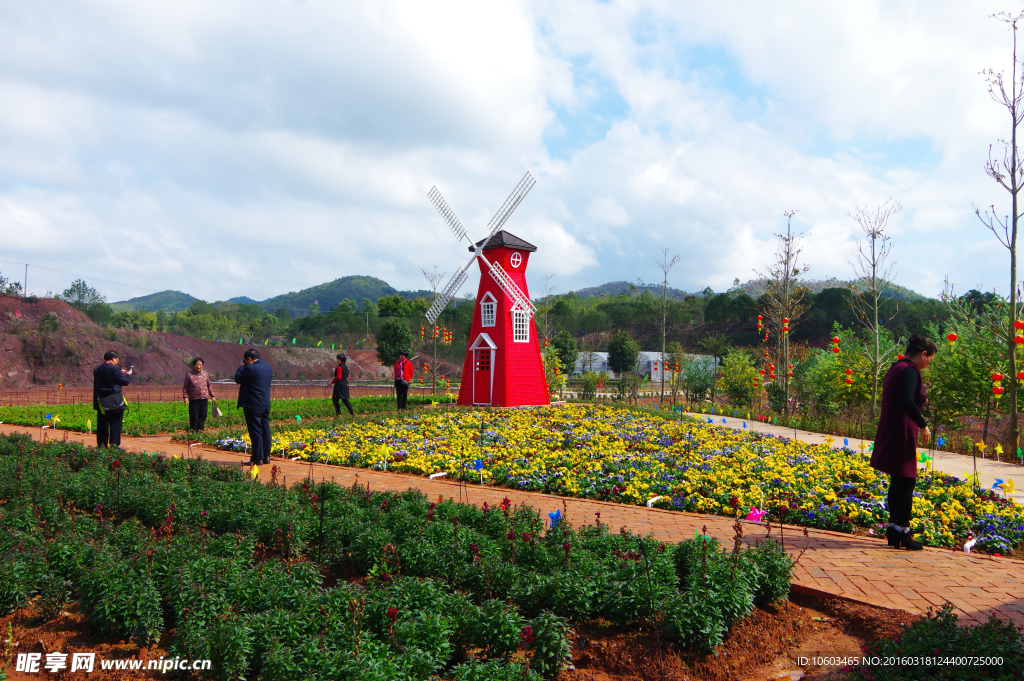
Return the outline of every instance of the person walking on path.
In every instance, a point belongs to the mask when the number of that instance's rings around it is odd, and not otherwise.
[[[337,355],[338,365],[335,370],[334,378],[331,383],[333,386],[332,401],[336,412],[336,416],[341,416],[340,405],[343,402],[351,416],[354,416],[354,411],[350,401],[350,394],[348,381],[349,375],[349,368],[347,364],[347,356],[343,353]]]
[[[240,385],[237,406],[243,410],[252,447],[251,451],[250,464],[257,465],[269,463],[271,448],[270,419],[270,390],[272,378],[272,368],[261,360],[257,350],[250,348],[243,354],[243,360],[234,377],[235,382]]]
[[[204,369],[204,360],[200,357],[195,357],[192,363],[192,369],[185,377],[183,389],[183,401],[188,406],[190,430],[195,431],[203,431],[208,414],[209,400],[216,400],[208,374]]]
[[[923,446],[927,446],[931,436],[927,423],[921,413],[926,401],[926,392],[921,375],[937,352],[936,344],[922,335],[913,335],[909,340],[904,357],[891,365],[883,380],[880,414],[870,466],[890,476],[887,501],[890,517],[886,535],[890,547],[921,551],[922,545],[915,541],[910,530],[913,496],[917,473],[917,443],[919,436]]]
[[[97,447],[120,447],[122,424],[126,406],[123,399],[122,388],[131,384],[133,368],[125,370],[119,367],[119,359],[117,351],[106,351],[103,362],[93,370],[93,407],[97,413]]]
[[[407,351],[401,351],[400,356],[394,367],[394,377],[397,400],[397,408],[400,410],[407,409],[407,405],[408,393],[414,370]]]

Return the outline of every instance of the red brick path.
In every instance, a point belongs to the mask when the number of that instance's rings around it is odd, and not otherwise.
[[[921,553],[889,549],[883,540],[818,530],[784,526],[782,536],[787,551],[800,558],[793,576],[793,590],[820,596],[836,596],[877,606],[923,612],[948,600],[955,606],[962,622],[983,622],[991,610],[1001,618],[1024,626],[1024,562],[926,547]],[[734,519],[571,498],[424,478],[407,474],[297,462],[274,458],[271,464],[280,468],[279,478],[289,484],[312,475],[314,480],[327,479],[347,486],[357,482],[374,490],[404,491],[413,487],[431,497],[438,495],[475,504],[498,504],[506,496],[514,503],[532,506],[545,514],[560,509],[568,522],[577,526],[596,522],[596,515],[614,530],[624,527],[641,534],[651,534],[662,540],[677,542],[704,530],[727,546],[732,544]],[[188,447],[165,436],[124,438],[124,449],[186,456]],[[248,457],[203,446],[192,446],[192,455],[227,465],[240,465]],[[750,543],[766,536],[765,524],[742,521],[744,541]],[[87,443],[91,440],[83,434],[62,431],[54,436]],[[39,430],[0,425],[0,432],[29,432],[38,437]],[[269,480],[272,466],[260,466],[259,479]],[[774,527],[771,533],[778,539],[779,527]]]

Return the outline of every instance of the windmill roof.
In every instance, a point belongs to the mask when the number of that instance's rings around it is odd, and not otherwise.
[[[537,247],[501,229],[493,235],[487,246],[488,250],[495,248],[499,248],[504,247],[519,250],[533,252],[537,250]],[[484,240],[475,243],[478,248],[484,244]]]

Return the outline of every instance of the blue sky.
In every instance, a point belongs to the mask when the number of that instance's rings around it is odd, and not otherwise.
[[[996,3],[778,3],[743,6],[674,0],[436,2],[337,3],[325,0],[152,4],[101,2],[10,3],[0,6],[0,146],[0,259],[83,275],[112,301],[170,287],[212,300],[244,295],[260,299],[350,274],[373,274],[400,288],[424,288],[420,267],[453,271],[465,258],[425,195],[436,184],[476,236],[527,169],[539,181],[506,226],[539,247],[527,277],[535,293],[547,274],[558,293],[613,280],[655,280],[662,248],[681,256],[670,283],[686,290],[727,289],[734,278],[749,279],[769,262],[785,211],[795,209],[812,278],[850,277],[858,228],[849,213],[893,198],[904,207],[890,222],[897,283],[937,296],[947,276],[958,288],[1006,289],[1007,254],[978,222],[973,207],[1008,204],[982,169],[990,144],[1007,136],[1004,113],[988,96],[980,70],[1009,68],[1010,34],[988,15],[1004,8]],[[30,270],[31,292],[60,291],[71,281],[68,274]],[[0,261],[0,273],[21,278],[22,266]]]

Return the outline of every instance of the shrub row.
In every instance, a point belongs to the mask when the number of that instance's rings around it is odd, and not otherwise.
[[[680,644],[710,651],[734,621],[788,594],[791,563],[774,542],[728,552],[706,537],[672,546],[625,532],[611,533],[600,521],[576,529],[562,523],[547,531],[535,510],[508,504],[483,508],[429,500],[417,492],[383,493],[326,484],[264,485],[249,480],[241,471],[196,461],[87,449],[73,443],[34,443],[26,437],[0,437],[0,563],[0,612],[7,613],[37,597],[37,606],[52,612],[76,598],[102,632],[147,643],[174,629],[173,651],[183,657],[212,659],[215,678],[291,679],[307,675],[339,679],[489,679],[553,678],[569,658],[569,624],[601,616],[626,627],[653,621]]]

